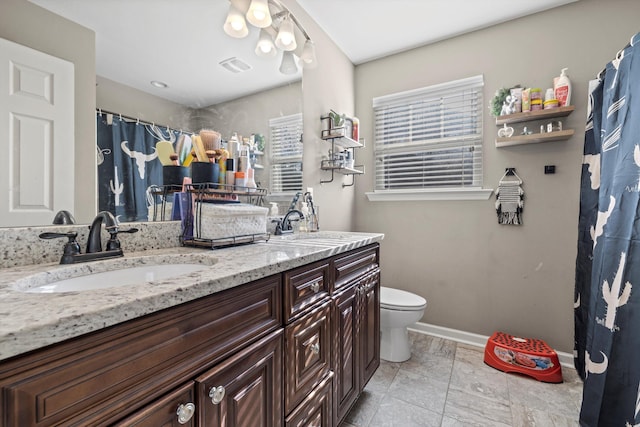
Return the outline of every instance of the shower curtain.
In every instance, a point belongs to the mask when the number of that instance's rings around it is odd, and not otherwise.
[[[583,397],[580,418],[580,426],[640,426],[640,295],[640,33],[632,37],[630,44],[609,63],[590,88],[588,116],[585,138],[581,188],[578,251],[576,266],[575,299],[575,366],[584,381]]]
[[[98,194],[99,200],[98,206],[100,211],[106,210],[114,214],[120,222],[148,221],[148,206],[153,202],[147,195],[147,189],[154,185],[162,185],[162,166],[157,157],[155,146],[159,140],[166,140],[174,143],[181,132],[164,127],[127,121],[117,116],[98,112],[97,117]]]

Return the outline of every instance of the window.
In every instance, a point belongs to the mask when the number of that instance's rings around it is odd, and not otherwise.
[[[469,78],[376,98],[373,101],[374,120],[375,194],[397,194],[437,192],[441,193],[479,190],[482,186],[483,76]],[[369,199],[376,199],[369,193]]]
[[[278,118],[270,119],[269,123],[270,129],[270,189],[272,194],[283,194],[294,193],[302,190],[303,183],[302,166],[303,147],[302,140],[303,122],[301,113]]]

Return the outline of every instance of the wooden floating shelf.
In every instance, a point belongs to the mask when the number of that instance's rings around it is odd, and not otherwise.
[[[575,110],[575,106],[566,106],[564,107],[560,107],[549,109],[518,113],[496,117],[496,125],[499,125],[524,122],[538,120],[545,120],[550,118],[563,117],[567,116]]]
[[[501,147],[514,146],[518,145],[539,143],[557,141],[566,140],[570,138],[574,135],[574,129],[558,131],[547,133],[539,133],[527,135],[522,135],[505,138],[497,138],[495,142],[496,147],[500,148]]]

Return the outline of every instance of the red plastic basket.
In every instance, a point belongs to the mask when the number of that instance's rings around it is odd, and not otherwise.
[[[556,352],[542,340],[516,337],[503,332],[494,332],[485,346],[484,361],[487,365],[504,372],[513,372],[530,376],[539,381],[551,383],[563,383],[561,367]]]

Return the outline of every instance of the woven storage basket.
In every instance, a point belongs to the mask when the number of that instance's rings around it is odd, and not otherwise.
[[[203,203],[198,202],[196,205],[195,226],[194,234],[199,238],[206,239],[217,239],[250,235],[265,234],[267,231],[267,208],[246,204],[225,204]]]

